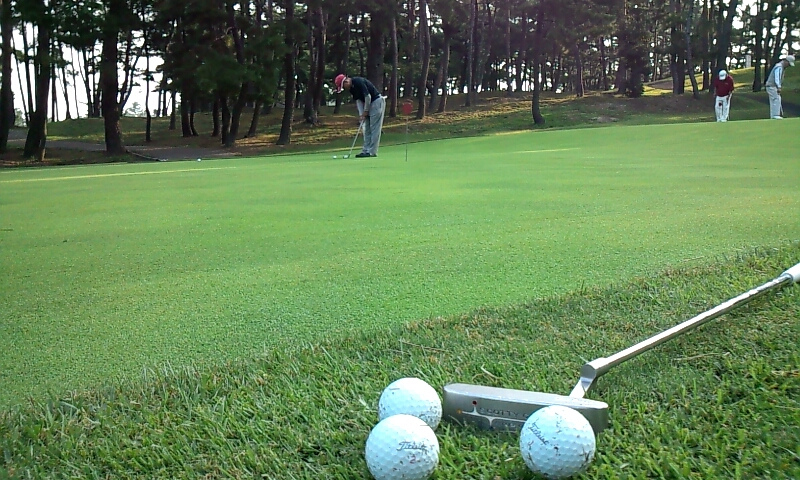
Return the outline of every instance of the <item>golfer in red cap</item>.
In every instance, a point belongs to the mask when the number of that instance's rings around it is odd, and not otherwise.
[[[724,69],[719,71],[718,76],[713,79],[713,85],[716,97],[715,102],[716,122],[725,122],[728,120],[731,96],[734,89],[734,83],[732,78]]]
[[[361,152],[355,156],[359,158],[368,157],[376,157],[378,152],[385,109],[385,99],[370,81],[362,77],[349,77],[340,73],[335,79],[336,92],[340,93],[344,89],[348,89],[356,103],[363,129],[364,141]]]

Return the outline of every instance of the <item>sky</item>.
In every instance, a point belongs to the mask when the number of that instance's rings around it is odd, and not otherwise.
[[[75,86],[68,66],[67,76],[70,111],[72,118],[80,117],[85,119],[88,111],[86,93],[84,83],[80,73],[74,78]],[[12,62],[12,87],[14,94],[15,110],[23,111],[23,102],[29,111],[27,89],[27,73],[25,68],[18,68],[23,65]],[[139,104],[141,112],[144,112],[144,107],[146,95],[144,79],[138,76],[135,80],[138,85],[133,87],[132,93],[123,110],[129,110],[135,102]],[[64,120],[66,116],[66,105],[63,81],[59,72],[56,80],[57,120]],[[161,73],[154,73],[154,81],[150,82],[151,92],[149,102],[151,111],[155,111],[158,101],[158,94],[154,92],[161,78]],[[83,64],[77,52],[64,47],[63,54],[65,59]],[[149,68],[153,71],[162,63],[160,58],[152,57]],[[146,67],[145,59],[140,59],[135,68],[142,70]],[[15,44],[19,50],[23,44],[21,38],[18,34],[15,38]],[[52,117],[53,112],[50,103],[48,109],[48,120]],[[119,83],[122,83],[123,77],[120,71]],[[76,110],[76,100],[78,105]]]

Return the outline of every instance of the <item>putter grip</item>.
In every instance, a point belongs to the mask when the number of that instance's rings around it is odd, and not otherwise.
[[[799,263],[784,272],[783,275],[787,275],[787,274],[792,277],[794,283],[800,283],[800,263]]]

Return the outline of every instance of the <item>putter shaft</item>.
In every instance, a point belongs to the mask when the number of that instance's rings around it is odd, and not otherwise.
[[[571,392],[570,397],[583,398],[593,386],[596,379],[608,372],[611,368],[639,355],[686,332],[702,325],[771,291],[793,283],[800,279],[800,263],[799,263],[778,277],[731,299],[684,322],[638,343],[609,357],[602,357],[591,361],[583,365],[581,369],[581,377]]]
[[[484,429],[495,430],[519,430],[531,414],[541,408],[552,405],[562,405],[577,410],[587,418],[597,434],[608,426],[608,405],[603,402],[584,398],[596,379],[615,366],[752,300],[770,291],[795,283],[800,283],[800,262],[773,280],[757,287],[695,317],[606,358],[598,358],[584,365],[581,371],[581,378],[569,396],[467,384],[449,384],[444,387],[443,400],[443,417],[459,423],[470,423]]]

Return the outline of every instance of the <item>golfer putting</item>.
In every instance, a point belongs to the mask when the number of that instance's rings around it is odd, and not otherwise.
[[[783,119],[782,99],[781,95],[785,70],[789,66],[795,66],[795,55],[784,55],[776,65],[774,65],[765,83],[765,87],[769,98],[770,114],[770,119]]]
[[[361,152],[355,156],[358,158],[371,157],[377,157],[378,152],[385,109],[385,99],[370,81],[362,77],[349,77],[340,73],[335,79],[336,92],[340,93],[347,88],[356,102],[363,131],[364,140]]]

